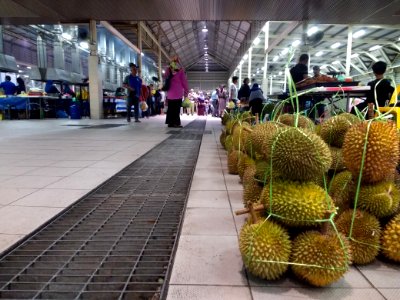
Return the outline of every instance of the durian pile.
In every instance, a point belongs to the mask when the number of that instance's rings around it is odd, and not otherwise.
[[[400,193],[397,184],[399,180],[396,169],[399,159],[399,139],[396,127],[393,123],[378,120],[364,121],[348,113],[337,115],[316,126],[308,117],[298,114],[282,114],[271,121],[259,124],[248,112],[241,114],[226,114],[222,121],[224,129],[220,137],[221,144],[227,150],[228,168],[229,174],[238,174],[243,187],[243,209],[236,214],[248,213],[248,220],[241,230],[239,244],[245,266],[252,275],[268,280],[281,279],[290,268],[292,273],[301,280],[315,286],[326,286],[342,278],[351,264],[369,264],[380,254],[393,262],[400,262],[400,212],[399,205]]]

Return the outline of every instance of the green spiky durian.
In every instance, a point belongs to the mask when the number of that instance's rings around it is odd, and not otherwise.
[[[317,177],[321,176],[328,171],[332,163],[332,157],[328,145],[316,134],[299,128],[287,127],[278,130],[273,139],[271,151],[273,167],[273,172],[277,172],[284,177],[291,180],[307,181],[312,180]]]
[[[251,165],[255,165],[255,161],[249,157],[249,156],[245,154],[241,154],[238,161],[238,173],[241,179],[243,179],[244,173],[247,167],[248,167]]]
[[[385,226],[382,236],[382,253],[388,258],[396,262],[400,262],[400,214],[396,215],[398,216],[393,217],[391,221]]]
[[[225,114],[222,116],[221,121],[222,125],[226,125],[229,120],[231,119],[231,115],[226,113],[227,114]]]
[[[234,150],[230,152],[228,156],[228,161],[227,166],[228,164],[228,170],[229,174],[237,175],[238,173],[238,163],[241,152],[236,150]]]
[[[220,141],[221,145],[225,148],[223,149],[226,149],[225,145],[226,139],[226,135],[227,137],[225,130],[222,130],[221,134],[220,135]]]
[[[348,130],[353,124],[349,119],[341,115],[337,115],[325,121],[321,126],[321,130],[320,135],[325,142],[330,145],[335,147],[342,148],[345,136]]]
[[[260,202],[260,198],[263,188],[263,187],[259,185],[257,181],[253,179],[248,181],[243,185],[243,202],[246,208],[247,206],[248,208],[249,204],[255,204]]]
[[[258,124],[253,127],[250,135],[250,139],[251,146],[254,151],[255,152],[260,154],[267,158],[268,154],[269,153],[265,152],[266,148],[270,147],[272,138],[278,128],[282,127],[282,125],[278,123],[274,122],[265,122],[267,123]]]
[[[365,210],[380,218],[392,215],[397,212],[399,207],[400,195],[399,191],[394,182],[387,181],[389,182],[382,182],[372,185],[364,185],[360,187],[359,196],[357,206],[357,208]]]
[[[256,169],[256,165],[255,163],[247,166],[244,172],[242,180],[244,186],[247,182],[249,182],[255,179]]]
[[[233,140],[231,135],[227,135],[226,139],[225,140],[225,148],[228,153],[230,153],[233,149]]]
[[[291,261],[293,263],[292,268],[295,275],[313,285],[320,287],[328,285],[340,279],[348,269],[351,259],[350,250],[345,237],[331,233],[325,234],[314,231],[309,231],[300,235],[293,241]]]
[[[331,170],[341,171],[345,169],[345,167],[343,161],[343,155],[342,150],[341,148],[331,147],[330,148],[330,149],[332,157],[332,163],[330,167]]]
[[[234,127],[232,135],[233,141],[233,145],[235,149],[244,152],[246,147],[247,141],[249,139],[250,133],[244,129],[246,128],[250,129],[250,125],[246,123],[241,123]]]
[[[270,201],[270,192],[271,186],[267,184],[264,188],[260,198],[261,202],[265,204],[267,213],[271,210],[275,215],[280,216],[279,221],[289,226],[311,226],[319,225],[315,221],[327,218],[331,213],[335,212],[335,208],[331,199],[324,189],[311,182],[305,183],[294,182],[279,180],[274,180],[272,183],[272,198]]]
[[[270,165],[267,161],[263,160],[258,160],[260,161],[256,161],[256,169],[255,178],[260,182],[265,183],[263,182],[268,183],[270,179],[271,178],[270,173],[271,170]],[[274,172],[274,178],[278,176],[277,172]]]
[[[350,208],[351,200],[351,192],[353,188],[352,175],[349,171],[343,171],[343,172],[335,174],[330,184],[329,193],[333,200],[336,207],[338,207],[338,213],[340,214],[347,209]]]
[[[398,161],[399,153],[399,146],[396,128],[394,124],[375,121],[370,122],[363,122],[352,126],[347,132],[343,146],[343,160],[346,167],[353,175],[355,179],[359,177],[363,157],[363,153],[366,137],[367,143],[363,169],[362,172],[362,179],[363,183],[374,183],[382,181],[390,173],[394,173]]]
[[[309,118],[303,115],[298,115],[298,126],[296,127],[307,129],[311,131],[315,131],[315,126],[313,121]],[[295,114],[283,114],[278,117],[277,121],[285,125],[293,127],[295,126],[295,120],[297,115]]]
[[[280,278],[286,271],[289,265],[284,263],[289,261],[291,249],[291,242],[288,233],[279,225],[269,220],[265,220],[255,224],[245,224],[240,232],[239,245],[244,264],[250,273],[258,277],[269,280],[274,280]]]
[[[355,115],[350,113],[342,113],[338,116],[340,116],[347,119],[347,120],[351,122],[351,124],[355,124],[363,122]]]
[[[349,241],[351,249],[353,262],[356,264],[367,264],[373,261],[379,253],[381,230],[379,220],[373,215],[358,209],[355,213],[353,225],[351,228],[354,210],[350,209],[342,213],[335,222],[337,229],[347,237],[352,237]]]

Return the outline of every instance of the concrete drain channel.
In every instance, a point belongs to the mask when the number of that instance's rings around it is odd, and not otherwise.
[[[0,299],[8,299],[165,299],[167,290],[167,285],[181,225],[182,218],[194,171],[205,126],[205,121],[195,120],[183,129],[181,133],[171,136],[103,184],[6,252],[0,258]]]

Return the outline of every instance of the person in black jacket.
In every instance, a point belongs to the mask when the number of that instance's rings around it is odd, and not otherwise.
[[[379,109],[375,106],[383,107],[386,106],[386,101],[390,101],[391,96],[394,91],[394,89],[391,85],[390,81],[384,78],[384,74],[386,71],[387,64],[382,61],[377,61],[372,67],[374,74],[376,79],[368,83],[371,88],[367,96],[366,101],[363,102],[352,108],[351,113],[356,114],[355,107],[360,111],[364,110],[369,104],[373,104],[375,107],[375,109]]]
[[[18,84],[16,87],[17,94],[26,93],[26,88],[24,80],[20,77],[19,76],[16,80]]]

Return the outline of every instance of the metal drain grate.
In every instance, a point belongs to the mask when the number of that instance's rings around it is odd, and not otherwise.
[[[184,209],[200,146],[200,139],[175,139],[169,138],[157,146],[88,195],[73,205],[0,258],[0,299],[159,299],[166,296],[165,289],[168,278],[178,236]],[[196,129],[198,137],[204,131],[205,121],[195,121],[188,125],[188,129]],[[185,130],[182,130],[181,136],[185,136]]]
[[[102,124],[100,125],[95,125],[82,127],[82,129],[106,129],[118,127],[125,126],[128,124]]]

